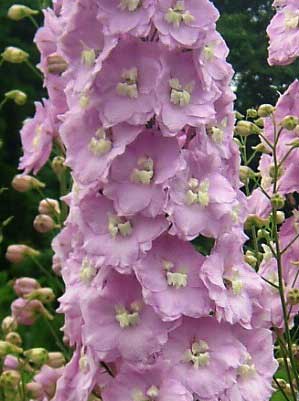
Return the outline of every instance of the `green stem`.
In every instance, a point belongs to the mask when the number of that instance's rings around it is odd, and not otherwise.
[[[261,256],[259,252],[258,246],[258,242],[256,232],[256,228],[253,226],[251,230],[252,234],[254,248],[257,260],[256,272],[257,271],[258,271],[260,266],[261,260]]]
[[[280,385],[276,378],[275,377],[273,378],[275,383],[277,386],[279,390],[283,395],[286,401],[290,401],[284,390]]]
[[[26,65],[27,65],[31,70],[38,78],[43,80],[43,75],[40,73],[39,72],[32,64],[29,60],[25,60]]]
[[[0,111],[7,102],[9,100],[6,98],[4,98],[0,103]]]
[[[294,238],[281,252],[282,255],[294,244],[299,237],[299,232]]]
[[[52,326],[48,319],[44,318],[44,320],[55,340],[57,346],[61,351],[64,355],[67,361],[71,358],[69,358],[69,353],[67,349],[65,347],[63,343],[58,336],[55,330]]]
[[[36,29],[39,29],[39,26],[37,22],[33,16],[31,15],[28,16],[29,19],[32,23]]]
[[[55,277],[34,257],[35,256],[29,255],[30,258],[39,269],[52,281],[54,278],[57,285],[62,292],[64,292],[64,288],[60,280]]]

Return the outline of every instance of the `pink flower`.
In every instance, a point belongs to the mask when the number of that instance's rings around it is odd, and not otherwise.
[[[212,90],[206,91],[195,67],[192,53],[183,53],[175,52],[173,53],[165,53],[163,73],[159,82],[159,106],[158,121],[165,133],[169,135],[174,135],[186,125],[197,127],[204,123],[211,122],[215,115],[214,101],[220,96],[220,92],[214,88]]]
[[[147,363],[150,357],[156,352],[160,350],[162,345],[166,344],[169,326],[161,322],[150,306],[143,304],[141,288],[134,276],[126,275],[121,275],[117,273],[111,272],[102,291],[94,291],[92,295],[86,299],[86,303],[82,304],[84,324],[84,343],[92,348],[100,359],[104,359],[111,362],[120,356],[127,360],[136,362]]]
[[[169,219],[173,224],[170,230],[171,234],[178,235],[183,238],[189,240],[193,239],[200,234],[210,237],[216,238],[218,236],[232,225],[232,215],[236,194],[227,179],[219,172],[219,160],[210,158],[198,150],[197,152],[185,151],[186,168],[170,181],[169,188],[170,199],[168,206]]]
[[[128,365],[124,365],[117,376],[109,386],[103,392],[103,401],[124,401],[134,399],[154,399],[157,401],[167,401],[171,400],[184,401],[192,401],[193,399],[192,395],[180,382],[180,378],[172,377],[170,374],[170,369],[169,365],[163,362],[157,362],[157,363],[140,371],[136,367]]]
[[[299,55],[299,47],[298,43],[299,31],[299,14],[298,3],[291,3],[286,5],[277,11],[276,15],[272,19],[267,31],[270,40],[269,51],[269,56],[268,61],[270,65],[287,65],[295,61],[295,60]]]
[[[115,208],[120,215],[132,215],[140,212],[147,216],[153,217],[163,213],[167,195],[166,191],[167,181],[176,174],[183,164],[180,154],[179,144],[175,138],[168,138],[162,137],[158,131],[152,131],[148,130],[143,132],[136,140],[135,142],[127,147],[126,152],[115,160],[112,165],[108,184],[104,188],[104,194],[114,201]]]
[[[119,216],[113,207],[112,201],[100,195],[96,197],[89,197],[84,200],[80,206],[80,210],[81,216],[77,218],[82,219],[82,230],[84,230],[86,239],[84,246],[85,250],[93,255],[104,256],[106,264],[121,268],[127,270],[147,251],[151,248],[154,239],[168,229],[168,223],[164,217],[158,217],[154,219],[149,218],[138,215],[128,218],[123,216]]]
[[[164,236],[155,241],[151,250],[135,267],[135,271],[138,279],[141,283],[143,288],[143,295],[146,303],[150,304],[164,321],[176,320],[183,315],[195,317],[207,316],[212,309],[210,303],[206,289],[199,277],[201,266],[203,262],[203,257],[197,252],[193,248],[190,244],[168,236]]]
[[[226,234],[217,240],[216,246],[212,253],[203,264],[202,269],[201,276],[208,289],[210,298],[215,302],[216,312],[216,317],[219,321],[223,320],[233,324],[238,323],[245,327],[250,328],[252,316],[255,304],[258,300],[263,288],[262,281],[256,272],[248,265],[242,262],[243,254],[242,243],[238,235]]]
[[[71,113],[66,115],[65,121],[62,125],[60,132],[67,149],[67,156],[66,163],[72,168],[74,177],[78,182],[87,185],[95,183],[101,183],[105,181],[109,172],[110,165],[115,158],[125,152],[126,146],[134,140],[142,129],[140,127],[132,126],[124,123],[108,129],[104,129],[98,115],[98,111],[94,108],[88,109],[90,110],[75,114]],[[81,134],[84,130],[84,135]]]
[[[205,37],[206,33],[214,28],[214,25],[219,16],[218,12],[211,2],[207,0],[199,2],[195,0],[186,0],[182,1],[178,0],[157,0],[157,4],[155,13],[153,17],[153,21],[159,33],[159,37],[162,43],[170,48],[179,47],[194,47],[200,45]]]
[[[108,60],[104,63],[102,71],[98,76],[95,82],[95,95],[101,102],[99,110],[104,127],[109,127],[124,122],[135,125],[144,124],[153,117],[156,104],[156,89],[162,70],[162,66],[160,60],[160,49],[158,44],[133,40],[127,40],[120,43],[112,52]]]
[[[52,368],[47,365],[44,365],[41,369],[39,373],[34,376],[34,382],[39,384],[42,388],[47,401],[49,398],[50,400],[54,397],[56,389],[56,384],[58,380],[61,376],[64,368],[57,368],[59,369]]]
[[[169,334],[169,340],[164,348],[163,353],[164,358],[172,364],[173,368],[172,374],[176,377],[180,378],[181,383],[190,391],[198,397],[202,399],[218,399],[222,392],[233,384],[236,378],[237,370],[241,363],[244,353],[246,349],[233,334],[230,326],[226,324],[219,324],[214,318],[205,318],[195,319],[185,318],[181,326]]]
[[[43,100],[43,103],[35,102],[36,111],[34,117],[26,120],[20,134],[21,134],[22,147],[24,154],[21,158],[19,168],[24,170],[27,173],[32,172],[37,173],[47,161],[50,155],[52,148],[52,141],[57,135],[57,128],[55,119],[55,115],[53,111],[52,105],[49,100]]]
[[[100,2],[98,16],[99,20],[103,23],[105,35],[114,35],[128,33],[135,36],[147,36],[151,30],[150,20],[154,12],[154,8],[155,0],[104,0]]]

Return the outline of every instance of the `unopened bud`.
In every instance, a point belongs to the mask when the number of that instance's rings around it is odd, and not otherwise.
[[[22,353],[24,351],[19,347],[6,341],[4,341],[0,340],[0,358],[2,358],[9,354],[16,355],[18,355]]]
[[[16,175],[13,179],[11,184],[13,188],[14,189],[19,192],[26,192],[33,189],[40,188],[44,188],[45,184],[33,177],[28,175],[23,175],[19,174],[21,175]]]
[[[240,178],[241,182],[245,184],[252,178],[254,178],[255,174],[253,170],[247,166],[240,166]]]
[[[254,119],[254,123],[260,128],[264,128],[264,122],[263,118],[259,118],[255,120]]]
[[[40,12],[37,10],[31,9],[31,8],[24,5],[17,4],[13,4],[8,10],[7,17],[12,20],[17,21],[18,21],[24,18],[38,14]]]
[[[29,56],[29,54],[21,49],[16,47],[10,46],[8,47],[6,47],[4,51],[1,55],[4,61],[11,63],[22,63],[27,60],[28,60]]]
[[[52,216],[53,215],[59,215],[60,213],[60,209],[59,202],[55,199],[47,198],[42,200],[41,200],[39,204],[38,210],[40,214],[44,214]]]
[[[48,72],[56,75],[60,75],[61,74],[67,70],[68,66],[67,62],[65,61],[63,57],[55,53],[53,53],[47,57],[47,66]]]
[[[22,339],[19,333],[15,332],[11,332],[6,335],[5,340],[6,341],[10,343],[19,347],[22,345]]]
[[[21,262],[28,256],[36,257],[39,256],[40,252],[26,245],[20,244],[18,245],[10,245],[7,249],[5,256],[8,261],[12,263],[19,263]]]
[[[276,214],[276,220],[278,225],[282,224],[285,220],[285,213],[282,211],[277,211]]]
[[[241,113],[237,111],[235,113],[235,117],[237,120],[241,120],[245,118],[245,116]]]
[[[298,148],[299,146],[299,138],[296,138],[296,139],[289,143],[287,145],[293,148]]]
[[[266,239],[268,241],[270,241],[270,235],[269,231],[268,231],[265,229],[259,229],[257,232],[257,237],[259,240]]]
[[[47,363],[47,362],[49,358],[48,352],[46,349],[42,348],[31,348],[33,349],[26,350],[24,353],[24,357],[31,363],[37,366],[41,366]]]
[[[278,194],[274,194],[271,198],[271,202],[272,206],[276,209],[282,209],[284,207],[285,203],[285,199],[284,195],[280,194],[276,193]]]
[[[42,214],[35,216],[35,218],[33,224],[34,229],[38,232],[41,233],[46,233],[52,230],[56,227],[56,225],[54,221],[50,216]]]
[[[16,104],[21,106],[25,104],[27,101],[27,95],[23,91],[17,90],[12,90],[7,92],[6,91],[5,96],[6,98],[14,101],[15,103]]]
[[[0,386],[4,388],[17,388],[19,385],[21,380],[21,376],[19,372],[15,370],[7,370],[2,373],[0,377]]]
[[[3,370],[16,370],[18,369],[20,364],[18,359],[16,356],[8,355],[4,358],[3,363]]]
[[[294,130],[299,122],[298,120],[299,119],[294,116],[290,116],[292,115],[284,117],[280,124],[281,124],[282,127],[290,131]]]
[[[60,352],[51,352],[47,355],[49,356],[48,360],[47,365],[53,368],[59,368],[65,365],[66,361],[64,355]]]
[[[260,153],[271,154],[271,149],[268,147],[263,143],[259,143],[259,144],[251,148],[255,151]]]
[[[23,278],[16,279],[13,285],[14,290],[16,294],[20,297],[22,297],[26,295],[39,288],[40,288],[40,285],[37,280],[29,277],[21,277]]]
[[[258,113],[257,113],[256,109],[250,108],[249,110],[248,108],[246,114],[247,118],[251,118],[254,119],[258,117]]]
[[[283,175],[284,171],[283,167],[281,166],[277,168],[273,165],[271,165],[269,170],[269,174],[272,179],[276,179],[275,178],[279,179]]]
[[[233,139],[236,144],[239,148],[240,149],[244,148],[244,145],[242,145],[239,139],[235,137]]]
[[[249,230],[253,228],[254,227],[261,228],[267,225],[269,221],[268,219],[255,215],[249,215],[246,220],[244,226],[245,230]]]
[[[30,400],[31,399],[36,400],[43,399],[44,393],[43,388],[41,384],[36,382],[29,382],[31,383],[27,383],[25,389],[26,387],[26,393]]]
[[[290,305],[294,306],[298,304],[299,304],[299,289],[297,288],[293,288],[289,290],[287,294],[287,300]]]
[[[59,177],[63,174],[64,174],[66,170],[66,166],[64,165],[65,159],[61,156],[58,156],[54,157],[51,164],[52,166],[52,168],[55,174]]]
[[[15,319],[11,316],[8,316],[3,319],[1,324],[1,328],[4,334],[6,334],[10,332],[15,331],[18,327],[18,325]]]
[[[245,255],[245,262],[249,264],[250,266],[255,267],[257,262],[257,258],[256,258],[254,253],[248,250]]]
[[[55,299],[55,295],[52,289],[50,288],[39,288],[25,295],[24,298],[30,300],[36,299],[43,303],[49,303],[54,301]]]
[[[262,104],[258,109],[258,116],[263,118],[268,117],[274,112],[275,108],[270,104]]]
[[[243,120],[238,122],[235,128],[235,133],[240,136],[245,137],[255,134],[259,135],[261,131],[259,127],[253,123],[248,121]]]
[[[49,320],[53,320],[53,317],[39,300],[27,300],[22,298],[18,298],[12,302],[11,307],[13,317],[17,320],[18,323],[24,325],[29,326],[35,323],[36,319],[41,315],[45,318]]]

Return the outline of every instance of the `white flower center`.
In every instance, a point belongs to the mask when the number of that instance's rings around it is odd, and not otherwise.
[[[102,156],[110,151],[112,147],[112,142],[111,140],[103,128],[99,128],[96,132],[95,136],[91,139],[88,145],[89,150],[93,155],[98,157]]]
[[[35,135],[33,139],[32,143],[34,150],[37,150],[40,144],[42,135],[42,125],[40,124],[36,127],[35,134]]]
[[[165,21],[177,28],[179,28],[181,24],[182,23],[189,24],[193,22],[195,18],[194,17],[188,10],[185,10],[184,2],[183,0],[179,0],[175,3],[174,7],[169,8],[164,17]]]
[[[171,89],[170,94],[170,102],[181,107],[187,106],[190,102],[191,101],[191,97],[194,87],[194,82],[192,82],[183,87],[178,79],[174,78],[169,80],[169,85]]]
[[[196,369],[206,366],[209,364],[210,356],[208,343],[207,342],[203,340],[199,340],[198,342],[194,342],[191,347],[192,348],[187,350],[184,356],[184,361],[187,362],[191,362]]]
[[[168,285],[177,289],[186,287],[188,283],[188,275],[186,272],[186,268],[179,268],[178,271],[170,271],[174,269],[175,265],[171,261],[164,259],[163,258],[162,264],[164,272],[165,270],[166,275],[165,275],[167,282]]]
[[[285,18],[284,20],[285,28],[289,30],[296,29],[299,27],[299,13],[297,12],[293,12],[289,10],[286,10],[284,14]]]
[[[94,65],[96,58],[96,53],[94,49],[89,48],[85,48],[81,53],[81,61],[85,66],[90,67]]]
[[[88,373],[90,367],[89,366],[88,358],[87,358],[82,349],[81,354],[79,361],[79,367],[80,371],[84,373]]]
[[[86,258],[84,258],[82,262],[80,273],[80,279],[83,283],[88,284],[91,282],[96,275],[97,271],[90,261]]]
[[[244,362],[238,369],[238,375],[242,378],[244,379],[252,377],[256,372],[256,369],[251,356],[249,355],[251,354],[247,354]]]
[[[131,181],[137,183],[147,185],[149,185],[154,175],[154,163],[152,159],[148,157],[142,157],[138,159],[137,164],[138,168],[134,168],[134,169],[131,175]]]
[[[213,60],[215,55],[215,44],[211,43],[206,45],[205,45],[203,49],[203,55],[206,61],[208,61],[208,62]]]
[[[199,204],[204,207],[208,206],[210,201],[209,194],[209,190],[210,184],[208,179],[206,179],[200,182],[195,178],[191,178],[188,182],[188,188],[186,194],[186,201],[187,205]]]
[[[138,389],[134,389],[132,393],[132,400],[135,401],[151,401],[155,399],[159,396],[159,389],[157,386],[153,385],[147,389],[145,393],[142,390]]]
[[[232,291],[233,295],[235,295],[236,296],[241,294],[244,287],[244,283],[243,282],[240,278],[240,275],[237,269],[236,268],[232,268],[230,274],[226,274],[223,278],[223,281],[226,288]]]
[[[115,307],[115,317],[121,328],[127,328],[138,325],[139,319],[139,313],[141,309],[141,304],[137,302],[134,302],[130,305],[130,309],[128,310],[123,306],[122,305],[118,306]]]
[[[126,237],[132,234],[132,227],[131,223],[127,220],[125,218],[114,215],[109,215],[108,218],[108,230],[110,234],[115,239],[117,235],[121,235],[122,237]]]
[[[82,109],[86,109],[88,107],[90,100],[90,99],[87,93],[83,92],[82,92],[79,99],[79,104]]]
[[[117,92],[119,95],[128,97],[131,99],[136,99],[138,96],[138,90],[137,83],[138,75],[138,71],[136,67],[134,67],[128,70],[123,70],[122,74],[121,75],[121,82],[118,83],[116,87]]]
[[[126,10],[130,12],[133,12],[137,10],[141,4],[141,0],[121,0],[119,4],[119,8],[124,11]]]

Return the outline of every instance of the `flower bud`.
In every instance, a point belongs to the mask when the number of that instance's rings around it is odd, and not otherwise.
[[[13,179],[11,184],[14,189],[19,192],[26,192],[33,189],[38,188],[44,188],[45,184],[33,177],[28,175],[23,175],[19,174],[21,175],[16,175]]]
[[[55,174],[59,177],[66,171],[66,166],[64,165],[65,159],[61,156],[58,156],[54,157],[51,164],[52,166],[52,168]]]
[[[243,120],[245,117],[243,114],[237,111],[235,113],[235,118],[238,120]]]
[[[253,134],[260,134],[261,131],[259,127],[253,123],[248,121],[242,120],[240,122],[239,120],[235,128],[235,132],[236,134],[241,136],[246,137]]]
[[[258,117],[258,114],[256,110],[252,108],[249,109],[248,108],[246,114],[247,118],[250,118],[254,119]]]
[[[52,230],[56,227],[56,225],[53,219],[49,216],[44,214],[40,214],[35,217],[33,224],[34,229],[38,232],[41,233],[46,233]]]
[[[27,101],[27,95],[23,91],[17,90],[12,90],[10,91],[5,93],[5,97],[8,99],[13,100],[15,103],[16,104],[21,106],[25,104]]]
[[[54,54],[50,54],[47,58],[47,68],[48,72],[57,75],[59,75],[66,71],[68,67],[68,63],[64,60],[64,58],[56,53],[52,53]]]
[[[21,377],[19,372],[15,370],[7,370],[2,373],[0,377],[0,386],[4,388],[17,388],[21,380]]]
[[[259,118],[255,120],[254,123],[260,128],[264,128],[264,120],[263,118]]]
[[[22,63],[27,60],[28,60],[29,56],[29,54],[21,49],[16,47],[10,46],[8,47],[6,47],[4,51],[1,55],[4,61],[11,63]]]
[[[34,382],[29,382],[31,383],[27,383],[25,387],[26,391],[26,395],[30,398],[29,399],[37,400],[45,398],[44,397],[44,393],[42,385],[38,383]]]
[[[17,4],[13,4],[8,10],[7,17],[12,20],[17,21],[30,16],[38,14],[40,12],[37,10],[31,9],[31,8],[24,5]]]
[[[273,179],[277,178],[278,179],[283,176],[284,170],[282,166],[279,167],[277,171],[277,175],[276,176],[275,170],[276,172],[276,169],[274,165],[271,165],[269,171],[269,176]]]
[[[3,370],[17,370],[19,367],[19,361],[17,357],[11,355],[7,355],[4,359],[3,364]]]
[[[32,300],[36,299],[43,303],[49,303],[54,301],[55,299],[55,295],[52,289],[50,288],[39,288],[24,296],[25,299]]]
[[[40,288],[40,285],[37,280],[27,277],[21,277],[23,278],[16,279],[13,285],[14,290],[16,294],[20,297],[22,297],[26,295],[39,288]]]
[[[284,207],[285,203],[285,199],[284,195],[278,194],[279,193],[275,194],[271,197],[271,202],[272,206],[276,209],[282,209]]]
[[[18,245],[10,245],[7,249],[5,256],[8,261],[12,263],[19,263],[21,262],[28,256],[36,257],[39,256],[40,252],[26,245],[20,244]]]
[[[245,230],[249,230],[253,227],[261,228],[268,224],[269,220],[256,215],[249,215],[246,220],[244,226]]]
[[[255,257],[254,253],[248,250],[245,255],[245,262],[249,264],[250,266],[255,267],[257,262],[257,258]]]
[[[52,264],[52,269],[54,273],[58,276],[61,276],[62,267],[61,262],[61,260],[59,256],[54,254]]]
[[[254,150],[254,151],[267,154],[271,154],[271,149],[268,147],[263,143],[259,143],[259,144],[251,148]]]
[[[257,232],[257,237],[259,240],[266,239],[268,241],[270,241],[270,235],[269,231],[268,231],[265,229],[259,229]]]
[[[15,345],[19,347],[22,345],[22,339],[18,332],[11,332],[7,334],[5,338],[5,341],[9,342],[11,344]]]
[[[15,319],[11,316],[8,316],[3,319],[1,324],[1,328],[4,334],[6,334],[17,329],[18,325]]]
[[[240,178],[241,182],[245,184],[247,183],[249,179],[253,178],[255,174],[253,170],[250,167],[246,166],[240,166]]]
[[[293,148],[298,148],[299,146],[299,138],[296,138],[296,139],[289,143],[287,145]]]
[[[64,355],[60,352],[49,352],[48,356],[49,356],[48,360],[47,365],[53,368],[59,368],[65,365],[66,361]]]
[[[51,314],[47,310],[41,302],[37,300],[27,300],[22,298],[18,298],[12,302],[11,306],[12,314],[18,323],[24,325],[29,326],[35,323],[36,319],[41,315],[47,319],[52,320],[53,318]]]
[[[299,289],[297,288],[293,288],[289,290],[287,294],[287,300],[290,305],[294,306],[298,304],[299,304]]]
[[[258,116],[263,118],[268,117],[274,112],[275,108],[270,104],[262,104],[258,109]]]
[[[296,116],[288,116],[284,117],[280,124],[281,124],[282,127],[290,131],[295,129],[298,123],[299,123],[298,118],[294,117]]]
[[[23,352],[22,348],[19,347],[6,341],[4,341],[0,340],[0,358],[2,358],[9,354],[15,355],[19,355],[20,354]]]
[[[282,224],[285,220],[285,213],[282,211],[277,211],[276,213],[276,217],[277,223],[278,225]]]
[[[59,202],[55,199],[48,198],[41,200],[39,204],[38,210],[40,214],[50,215],[50,216],[58,214],[57,215],[61,214],[60,213],[60,207]]]
[[[28,361],[36,366],[41,366],[47,363],[47,362],[49,358],[48,352],[46,349],[42,348],[33,348],[28,350],[27,349],[24,353],[24,356]]]

